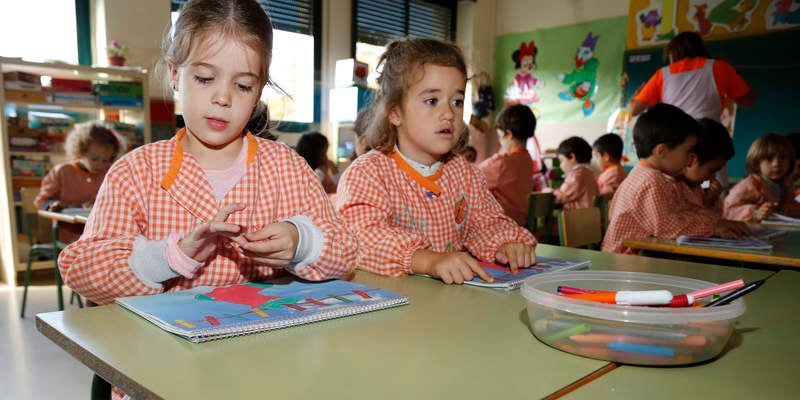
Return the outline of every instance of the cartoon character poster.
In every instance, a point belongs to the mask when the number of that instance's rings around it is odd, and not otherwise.
[[[630,0],[627,39],[627,49],[633,49],[666,45],[678,32],[695,31],[699,33],[707,40],[715,40],[766,33],[773,30],[780,30],[800,27],[800,0]]]
[[[592,98],[597,89],[597,71],[599,63],[598,59],[594,56],[594,52],[599,36],[593,35],[590,31],[578,49],[574,57],[575,66],[569,73],[560,73],[556,76],[560,82],[565,84],[570,85],[567,90],[558,93],[559,100],[570,101],[576,99],[581,103],[581,110],[586,117],[594,111],[595,106]]]
[[[536,69],[536,59],[538,51],[534,41],[529,41],[528,43],[522,42],[519,48],[511,54],[511,59],[513,60],[516,73],[513,80],[509,84],[504,95],[504,104],[507,105],[521,104],[529,106],[534,112],[534,114],[539,114],[533,104],[539,101],[539,97],[536,91],[537,88],[544,87],[544,80],[538,78],[533,75]]]
[[[495,59],[494,86],[507,104],[524,104],[530,107],[537,116],[537,125],[592,121],[604,124],[610,112],[622,103],[622,92],[619,83],[625,46],[625,17],[614,17],[554,28],[500,36],[497,40]]]

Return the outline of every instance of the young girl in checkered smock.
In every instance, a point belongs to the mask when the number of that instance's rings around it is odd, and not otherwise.
[[[58,264],[66,284],[96,303],[109,304],[117,297],[181,290],[201,285],[215,286],[261,280],[288,273],[310,280],[321,280],[345,276],[351,272],[355,259],[356,243],[335,213],[315,175],[302,158],[284,144],[253,136],[245,127],[269,79],[273,29],[267,15],[256,0],[190,0],[181,10],[172,37],[165,38],[163,59],[172,89],[178,93],[186,125],[173,138],[145,145],[122,157],[109,171],[101,188],[82,238],[62,251]]]
[[[356,159],[343,174],[337,190],[336,207],[347,225],[359,241],[357,268],[383,275],[399,276],[411,273],[427,274],[441,279],[446,283],[462,283],[478,275],[485,280],[492,280],[477,260],[509,264],[512,271],[535,264],[535,238],[507,216],[487,188],[483,175],[463,158],[455,155],[467,142],[467,134],[462,117],[467,73],[462,53],[457,46],[432,39],[403,38],[391,42],[379,62],[382,66],[373,118],[366,137],[374,150]]]

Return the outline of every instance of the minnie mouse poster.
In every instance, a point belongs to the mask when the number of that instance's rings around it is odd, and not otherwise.
[[[518,49],[512,53],[512,60],[514,61],[516,73],[514,80],[509,85],[504,96],[504,105],[522,104],[531,106],[531,103],[538,102],[539,98],[534,89],[543,87],[545,82],[531,75],[536,69],[536,58],[538,51],[534,41],[531,41],[527,44],[523,42]],[[536,114],[535,108],[531,108]]]

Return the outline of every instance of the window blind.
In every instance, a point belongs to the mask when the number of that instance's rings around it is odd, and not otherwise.
[[[452,41],[455,35],[455,15],[456,1],[388,0],[355,0],[355,25],[356,41],[382,46],[395,38],[406,35]]]
[[[274,29],[309,35],[313,36],[313,0],[262,0],[258,2],[270,17]],[[189,0],[171,0],[172,7],[172,11],[177,11]]]

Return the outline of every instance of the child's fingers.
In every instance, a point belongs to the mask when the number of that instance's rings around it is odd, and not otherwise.
[[[470,276],[467,280],[471,280],[474,276],[476,274],[485,281],[490,283],[494,281],[493,277],[483,268],[480,265],[475,259],[467,260],[467,265],[474,274]]]
[[[211,220],[212,221],[224,222],[233,212],[244,210],[246,204],[242,203],[235,203],[231,204],[227,204],[222,206],[217,213]]]

